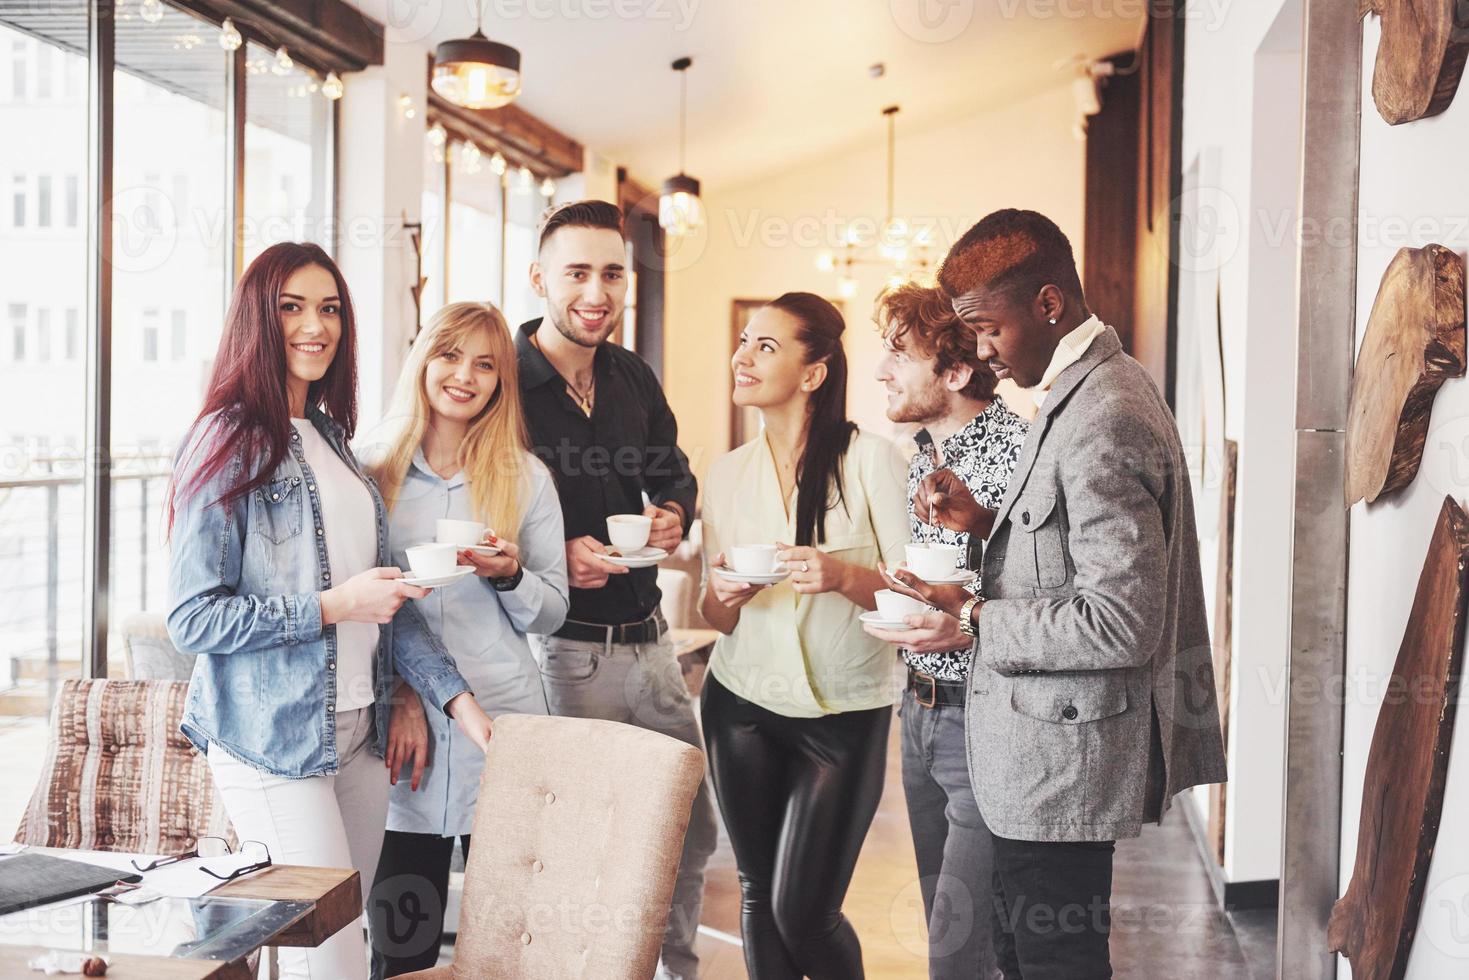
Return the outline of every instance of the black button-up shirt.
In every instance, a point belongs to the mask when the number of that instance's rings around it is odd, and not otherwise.
[[[595,401],[590,418],[584,413],[567,391],[565,381],[530,339],[543,322],[539,318],[523,324],[516,339],[520,384],[533,452],[546,463],[555,478],[564,518],[566,540],[589,535],[609,544],[605,519],[612,514],[642,514],[644,492],[655,505],[677,503],[684,513],[685,531],[695,512],[697,485],[685,454],[677,447],[677,424],[654,372],[635,354],[611,343],[600,344],[594,357]],[[656,567],[611,576],[605,588],[591,590],[571,588],[569,620],[608,625],[643,621],[656,610],[661,599]]]

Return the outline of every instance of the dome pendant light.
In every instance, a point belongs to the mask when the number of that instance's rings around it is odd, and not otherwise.
[[[661,189],[659,208],[659,225],[671,236],[683,236],[689,234],[703,225],[703,208],[699,197],[700,185],[698,180],[684,173],[686,141],[686,121],[687,70],[692,64],[692,58],[684,57],[672,62],[672,68],[681,76],[681,95],[679,173],[664,182]]]
[[[431,83],[432,90],[456,106],[472,109],[487,109],[503,107],[513,101],[521,92],[520,53],[516,48],[490,40],[482,33],[483,5],[477,11],[476,31],[468,38],[443,42],[436,48]]]

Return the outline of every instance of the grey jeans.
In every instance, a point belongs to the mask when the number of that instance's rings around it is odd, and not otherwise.
[[[534,637],[550,711],[554,715],[611,720],[662,733],[705,751],[696,711],[666,631],[656,643],[624,644],[570,640],[554,637]],[[694,949],[702,906],[705,867],[717,844],[717,826],[707,778],[702,781],[694,801],[674,889],[657,980],[696,980],[699,961]]]
[[[930,708],[920,705],[909,690],[901,702],[902,775],[929,933],[929,976],[934,980],[989,978],[998,976],[991,926],[993,851],[991,837],[978,808],[969,777],[963,706],[940,705]]]

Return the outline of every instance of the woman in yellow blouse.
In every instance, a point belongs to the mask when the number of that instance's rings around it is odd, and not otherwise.
[[[909,537],[905,495],[906,463],[890,442],[858,431],[845,417],[847,369],[841,313],[828,302],[810,293],[787,293],[760,310],[749,322],[732,360],[735,405],[759,407],[764,423],[761,435],[713,463],[705,483],[703,517],[709,573],[701,611],[721,634],[711,660],[701,706],[712,779],[737,861],[743,894],[742,925],[747,969],[752,980],[863,977],[860,943],[840,908],[881,794],[897,662],[890,647],[863,632],[858,615],[874,608],[874,592],[885,587],[875,565],[898,563]],[[775,544],[791,576],[773,587],[746,584],[724,575],[729,548]]]

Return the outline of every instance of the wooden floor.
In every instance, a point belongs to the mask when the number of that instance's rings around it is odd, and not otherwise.
[[[1119,842],[1114,873],[1114,924],[1111,944],[1114,971],[1119,980],[1259,980],[1274,977],[1274,913],[1231,915],[1218,910],[1199,853],[1184,819],[1175,809],[1161,826],[1147,826],[1141,839]],[[871,980],[903,980],[926,977],[926,933],[900,775],[900,729],[895,723],[890,738],[886,784],[877,816],[863,848],[844,909],[862,940],[867,978]],[[709,867],[700,942],[701,980],[747,980],[739,937],[739,899],[733,857],[724,837]]]

